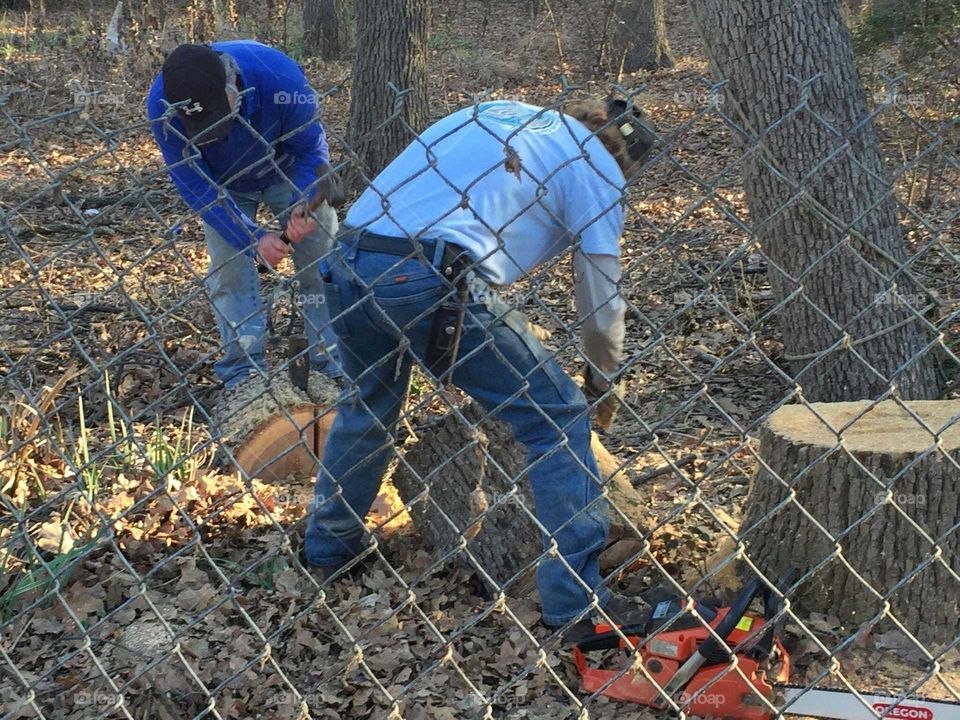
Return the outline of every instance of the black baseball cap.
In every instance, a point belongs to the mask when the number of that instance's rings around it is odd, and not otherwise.
[[[224,138],[229,134],[232,123],[223,119],[232,113],[226,90],[226,71],[218,53],[209,46],[200,44],[181,44],[168,55],[162,68],[164,95],[167,102],[172,104],[187,101],[177,109],[189,137],[207,142]]]

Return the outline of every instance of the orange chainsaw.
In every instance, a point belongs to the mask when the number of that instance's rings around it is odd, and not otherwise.
[[[665,710],[679,707],[686,715],[743,720],[764,720],[784,714],[803,715],[844,720],[875,720],[880,717],[902,720],[960,720],[960,704],[910,696],[891,696],[789,686],[790,656],[780,639],[780,628],[786,617],[779,596],[756,579],[747,584],[729,607],[674,598],[657,603],[643,624],[628,626],[595,625],[594,634],[578,641],[572,651],[584,691]],[[618,649],[629,652],[630,669],[604,669],[588,665],[587,654]],[[792,586],[795,572],[789,570],[777,584],[781,596]],[[747,610],[762,588],[764,611],[762,616]],[[688,612],[691,604],[697,613]]]

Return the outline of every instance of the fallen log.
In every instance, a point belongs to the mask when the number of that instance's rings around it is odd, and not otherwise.
[[[417,429],[417,440],[408,443],[391,479],[411,514],[419,534],[437,558],[450,557],[475,570],[493,592],[501,586],[511,595],[523,595],[529,590],[537,561],[544,551],[541,533],[535,518],[535,506],[525,474],[525,451],[505,423],[487,417],[471,402],[459,408],[467,423],[451,412]],[[646,526],[646,506],[624,475],[621,462],[607,451],[594,434],[592,446],[611,501],[621,512],[613,512],[612,538],[637,534],[624,527],[623,515],[643,531]]]

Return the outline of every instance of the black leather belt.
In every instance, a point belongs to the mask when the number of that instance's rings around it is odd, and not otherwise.
[[[436,254],[437,241],[430,239],[416,241],[410,238],[402,238],[386,236],[363,230],[344,228],[339,235],[339,240],[342,244],[362,250],[404,257],[416,257],[418,253],[418,245],[427,261],[433,265]],[[469,257],[462,247],[446,243],[438,267],[443,271],[443,275],[451,281],[455,278],[448,269],[456,269],[458,265],[465,267],[469,265]]]
[[[455,292],[440,302],[434,312],[424,360],[425,365],[442,384],[451,380],[453,367],[457,357],[468,295],[467,272],[471,266],[470,256],[460,247],[449,243],[444,245],[439,264],[434,262],[437,248],[436,241],[428,239],[417,241],[411,239],[385,236],[363,230],[345,229],[339,234],[339,241],[346,246],[365,251],[410,258],[419,256],[418,245],[428,263],[437,267],[444,279],[451,285]]]

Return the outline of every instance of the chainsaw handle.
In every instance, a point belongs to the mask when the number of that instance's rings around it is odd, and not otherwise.
[[[766,620],[770,620],[780,613],[784,605],[783,599],[778,597],[773,590],[767,588],[764,592],[764,612]],[[786,568],[776,583],[775,588],[782,596],[791,588],[799,574],[798,568],[792,567]]]
[[[731,605],[723,618],[714,629],[716,635],[712,634],[698,647],[698,653],[709,662],[725,662],[727,658],[727,650],[721,650],[720,639],[725,640],[739,623],[745,614],[749,606],[761,588],[760,578],[755,578],[744,587],[740,594]]]
[[[775,639],[778,635],[787,618],[785,614],[775,621],[775,618],[783,611],[785,598],[777,597],[777,593],[768,587],[764,589],[764,617],[767,623],[767,627],[756,643],[756,650],[763,657],[767,657],[772,653]],[[785,596],[796,580],[800,572],[794,567],[788,567],[776,582],[776,591]]]
[[[575,646],[583,652],[611,649],[622,647],[629,649],[621,638],[626,637],[627,642],[636,647],[640,645],[640,638],[646,634],[646,629],[644,625],[626,625],[617,627],[618,631],[613,630],[598,632],[591,636],[586,637],[578,641]]]

